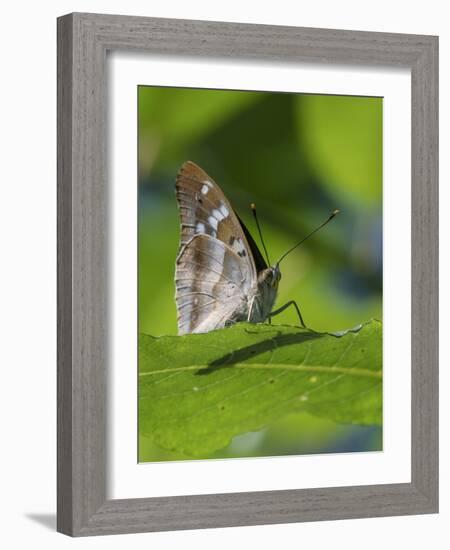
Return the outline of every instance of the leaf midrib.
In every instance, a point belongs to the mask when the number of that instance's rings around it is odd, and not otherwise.
[[[271,364],[261,363],[233,363],[215,366],[209,365],[191,365],[166,369],[162,369],[146,372],[139,373],[140,377],[177,372],[185,372],[212,369],[210,370],[228,369],[232,368],[245,369],[278,370],[287,370],[320,374],[341,374],[382,379],[382,371],[348,367],[309,365],[297,365],[270,363]]]

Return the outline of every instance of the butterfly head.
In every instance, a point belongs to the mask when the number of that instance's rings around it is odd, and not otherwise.
[[[279,282],[281,278],[281,272],[277,263],[275,266],[268,267],[260,273],[260,281],[264,282],[268,285],[276,290],[278,289]]]

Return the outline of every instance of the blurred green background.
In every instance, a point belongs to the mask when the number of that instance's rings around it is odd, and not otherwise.
[[[156,336],[177,333],[174,279],[175,260],[179,242],[179,219],[174,190],[176,174],[183,162],[191,160],[197,163],[217,182],[259,243],[249,204],[254,201],[272,262],[325,219],[335,207],[341,210],[339,216],[284,260],[277,304],[296,299],[307,326],[316,330],[331,331],[349,328],[373,318],[382,318],[382,98],[153,87],[140,86],[138,91],[139,149],[139,331]],[[269,456],[292,454],[379,450],[382,446],[382,428],[338,425],[303,413],[290,416],[260,432],[241,435],[212,457]],[[139,461],[182,459],[186,457],[159,449],[151,440],[140,436]],[[299,324],[294,311],[290,309],[273,319],[274,323]]]

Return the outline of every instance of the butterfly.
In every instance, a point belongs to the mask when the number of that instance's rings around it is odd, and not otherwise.
[[[226,327],[240,321],[261,323],[280,313],[290,306],[295,308],[301,325],[305,326],[298,306],[293,299],[274,311],[281,274],[279,265],[281,260],[300,243],[291,248],[275,265],[270,266],[266,248],[262,240],[268,263],[264,258],[246,226],[233,209],[224,193],[208,174],[193,162],[187,160],[178,172],[176,183],[176,196],[180,215],[181,227],[180,245],[176,261],[175,281],[178,330],[179,335],[190,333],[202,333]],[[254,206],[252,205],[260,237],[262,237]],[[335,211],[326,222],[311,233],[306,238],[330,220],[339,211]]]

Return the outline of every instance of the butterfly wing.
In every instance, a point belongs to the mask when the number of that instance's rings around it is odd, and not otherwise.
[[[180,334],[191,332],[204,332],[225,326],[227,321],[239,319],[246,304],[246,296],[257,278],[257,272],[251,249],[241,224],[225,196],[217,184],[200,168],[192,162],[185,162],[177,176],[176,191],[181,220],[180,248],[176,264],[176,299],[178,314],[178,329]]]
[[[207,332],[214,329],[224,327],[227,322],[240,319],[242,313],[245,317],[246,307],[246,292],[250,288],[249,272],[242,260],[231,248],[221,241],[208,235],[202,234],[197,234],[184,247],[177,259],[176,270],[176,299],[178,314],[178,328],[179,334],[195,332]]]
[[[248,259],[252,272],[256,277],[256,270],[252,254],[241,224],[229,202],[220,188],[201,168],[192,162],[188,161],[181,168],[177,176],[176,191],[181,220],[181,230],[180,251],[195,234],[205,234],[218,239],[232,248],[240,257]]]

